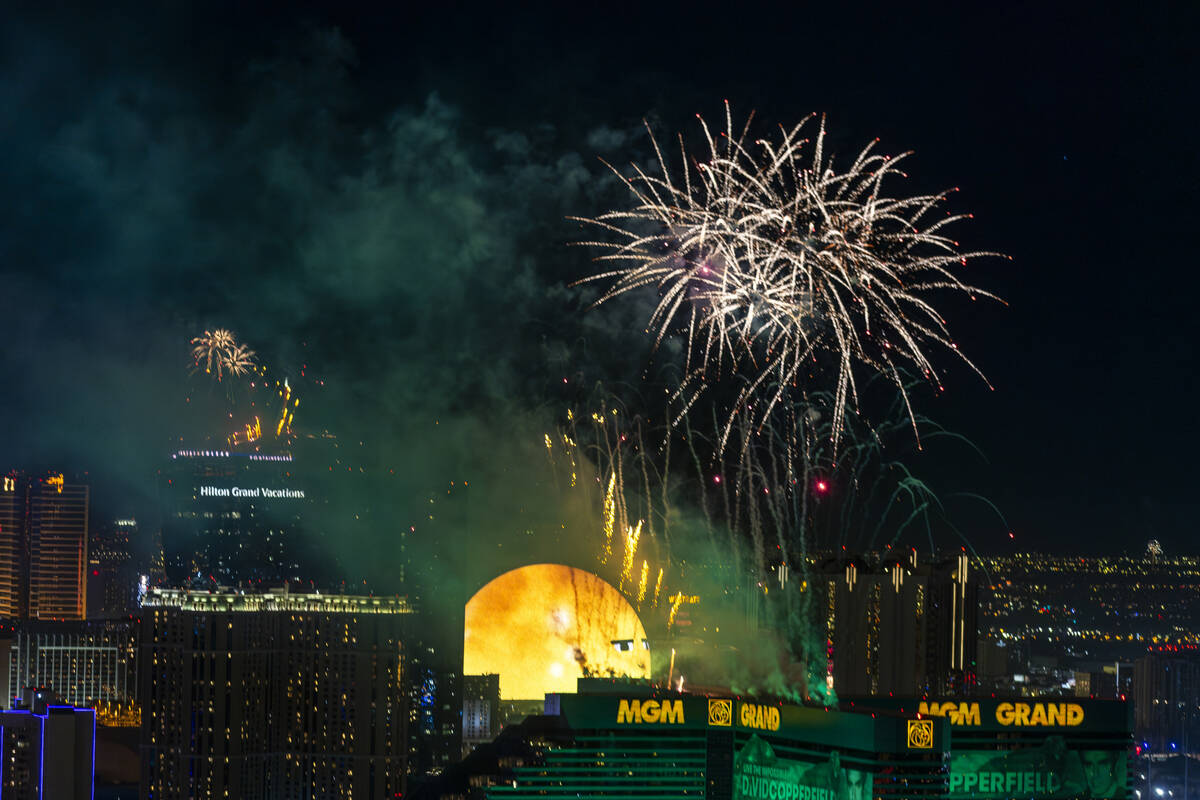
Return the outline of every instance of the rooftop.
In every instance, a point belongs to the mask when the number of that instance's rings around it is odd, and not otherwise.
[[[297,611],[310,612],[372,614],[407,614],[413,612],[406,598],[314,593],[292,593],[285,588],[252,593],[229,590],[206,591],[154,588],[148,591],[142,602],[144,608],[176,608],[189,611],[228,612],[293,612]]]

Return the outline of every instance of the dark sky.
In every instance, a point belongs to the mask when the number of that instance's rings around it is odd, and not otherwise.
[[[1193,304],[1199,284],[1190,246],[1197,216],[1196,14],[1177,3],[1106,16],[1090,4],[961,4],[935,13],[916,4],[830,8],[612,4],[537,11],[444,2],[388,11],[330,3],[243,4],[200,2],[123,4],[107,10],[0,12],[0,169],[4,224],[0,231],[0,376],[0,465],[87,469],[103,495],[139,494],[171,439],[188,338],[204,327],[229,326],[262,353],[290,363],[315,362],[338,385],[338,402],[368,399],[389,460],[404,462],[408,419],[472,405],[530,414],[557,401],[545,388],[561,374],[585,381],[624,379],[647,362],[614,331],[638,329],[636,307],[583,314],[580,294],[565,287],[589,268],[567,214],[595,215],[621,198],[596,156],[620,163],[646,155],[643,117],[667,134],[695,134],[694,113],[718,118],[723,99],[766,124],[792,124],[811,111],[827,112],[834,143],[849,153],[877,135],[885,152],[916,151],[909,168],[916,191],[961,186],[952,207],[977,217],[956,230],[965,247],[1003,251],[1013,259],[973,261],[969,277],[1009,303],[945,306],[956,340],[991,379],[995,392],[947,358],[946,394],[922,400],[924,412],[977,443],[989,462],[951,451],[926,466],[931,474],[961,475],[1002,509],[1017,538],[994,526],[969,531],[981,552],[1039,549],[1087,553],[1138,551],[1154,536],[1171,552],[1196,552],[1192,539],[1200,430],[1191,412],[1197,389]]]

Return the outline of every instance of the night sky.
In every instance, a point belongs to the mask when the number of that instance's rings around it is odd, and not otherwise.
[[[404,11],[303,3],[258,5],[205,2],[118,4],[108,11],[0,12],[0,174],[4,224],[0,229],[0,467],[87,470],[102,508],[144,503],[157,465],[179,435],[189,338],[209,326],[229,327],[268,360],[307,367],[329,382],[327,405],[347,415],[328,424],[344,437],[372,439],[374,460],[397,465],[427,458],[412,430],[442,416],[475,420],[495,437],[470,444],[503,459],[502,419],[548,419],[566,406],[561,383],[634,382],[654,365],[637,303],[585,311],[590,294],[567,285],[592,269],[569,215],[595,215],[625,199],[598,157],[620,164],[648,157],[644,118],[664,137],[696,134],[695,113],[719,119],[724,99],[765,126],[793,124],[810,111],[826,111],[834,148],[850,156],[876,135],[884,152],[916,151],[908,167],[914,192],[961,186],[950,207],[976,216],[954,230],[966,249],[999,250],[1013,258],[973,260],[966,279],[1000,294],[1009,304],[949,302],[943,307],[956,339],[996,390],[944,356],[946,393],[919,397],[922,411],[976,443],[989,460],[951,449],[923,453],[923,473],[964,482],[999,505],[1014,532],[967,517],[961,523],[979,551],[1141,552],[1148,538],[1160,538],[1168,553],[1192,553],[1200,428],[1192,412],[1197,389],[1193,299],[1200,288],[1191,247],[1197,215],[1196,13],[1180,4],[1106,16],[1095,5],[963,4],[938,12],[892,3],[886,10],[675,5],[650,10],[631,4],[515,12],[444,2]]]

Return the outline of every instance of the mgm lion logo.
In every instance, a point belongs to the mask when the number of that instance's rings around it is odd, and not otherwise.
[[[714,726],[723,726],[728,727],[732,725],[733,711],[732,704],[732,700],[724,699],[709,699],[708,704],[708,724]]]
[[[907,721],[907,746],[911,749],[932,749],[934,737],[933,720],[919,719]]]

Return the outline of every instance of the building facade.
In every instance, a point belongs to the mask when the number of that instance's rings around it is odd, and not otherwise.
[[[0,616],[17,619],[82,620],[86,614],[86,588],[85,573],[87,565],[89,489],[84,485],[66,483],[62,474],[53,474],[38,478],[14,472],[0,478],[0,568]]]
[[[88,618],[126,616],[136,611],[139,575],[132,550],[139,531],[137,520],[130,518],[119,518],[97,525],[89,542],[87,585]]]
[[[267,453],[220,450],[181,450],[172,454],[160,475],[160,492],[164,515],[162,539],[166,580],[171,585],[241,586],[255,589],[288,581],[297,584],[314,580],[319,588],[326,582],[318,580],[320,558],[312,551],[312,542],[306,538],[305,518],[315,502],[313,487],[296,473],[296,460],[290,452]]]
[[[18,472],[0,476],[0,618],[19,619],[26,617],[28,607],[27,584],[27,549],[28,487],[26,477]]]
[[[1135,715],[1135,729],[1138,740],[1149,752],[1160,754],[1179,752],[1191,753],[1200,748],[1200,657],[1175,657],[1168,654],[1151,654],[1138,659],[1134,665],[1133,692]]]
[[[91,800],[93,796],[93,777],[95,770],[95,714],[93,710],[46,702],[46,697],[30,694],[19,708],[0,712],[0,797],[4,800]]]
[[[135,619],[74,622],[20,622],[13,633],[7,661],[8,670],[4,674],[7,689],[2,708],[15,703],[26,687],[41,687],[51,690],[65,703],[101,709],[101,716],[118,711],[129,712],[136,708],[138,623]]]
[[[501,731],[499,674],[463,676],[462,742],[464,755],[470,752],[475,746],[492,740]]]
[[[1016,800],[1050,800],[1070,798],[1085,800],[1120,800],[1134,797],[1135,773],[1133,766],[1133,718],[1131,705],[1124,701],[1052,697],[939,697],[920,698],[867,697],[843,700],[842,707],[865,713],[897,713],[948,720],[951,734],[948,763],[948,799],[953,800]]]
[[[874,798],[945,798],[948,783],[944,763],[949,743],[946,721],[913,716],[856,714],[732,696],[702,696],[629,689],[624,693],[548,695],[543,715],[505,729],[494,745],[483,746],[444,780],[439,793],[469,798],[596,797],[691,797],[718,800],[784,798],[795,800],[870,800]]]
[[[430,626],[436,624],[428,615],[419,615],[414,619],[420,626],[420,631],[412,637],[406,660],[406,686],[408,709],[408,772],[418,780],[430,775],[437,775],[461,758],[463,745],[462,720],[463,710],[461,664],[461,650],[445,647],[429,634]]]
[[[382,799],[400,796],[406,788],[407,734],[405,639],[409,607],[402,599],[274,592],[258,594],[191,592],[157,589],[147,595],[143,610],[140,697],[143,714],[141,749],[143,798],[232,797],[247,800],[301,797]]]
[[[918,562],[915,551],[905,558],[892,558],[874,562],[862,558],[825,561],[813,578],[819,627],[824,629],[829,686],[840,695],[903,695],[971,692],[977,684],[978,628],[978,585],[967,555],[933,562]]]

